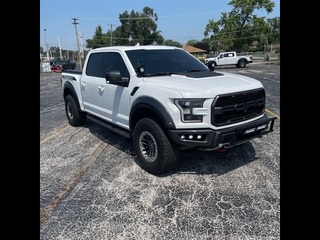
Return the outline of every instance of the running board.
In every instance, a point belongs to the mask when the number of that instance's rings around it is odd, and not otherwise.
[[[87,114],[87,118],[100,125],[121,135],[127,138],[131,138],[131,136],[130,132],[119,127],[113,124],[106,121],[100,119],[92,115]]]

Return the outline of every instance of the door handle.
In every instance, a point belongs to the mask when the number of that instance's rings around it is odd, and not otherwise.
[[[86,85],[86,84],[82,82],[81,84],[84,88]]]
[[[100,91],[104,91],[104,87],[103,86],[99,86],[98,88]]]

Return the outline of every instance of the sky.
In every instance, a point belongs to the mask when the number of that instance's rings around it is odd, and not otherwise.
[[[94,35],[96,27],[100,25],[104,33],[121,25],[119,19],[119,15],[126,11],[130,12],[133,10],[142,14],[143,7],[150,7],[158,16],[156,23],[158,27],[157,30],[160,31],[165,40],[171,39],[185,45],[190,40],[196,39],[200,41],[205,37],[204,33],[206,25],[211,20],[216,21],[220,19],[222,12],[228,12],[233,8],[227,4],[231,1],[229,0],[202,0],[200,1],[190,0],[93,0],[40,0],[40,45],[46,51],[46,41],[49,47],[60,47],[64,50],[77,50],[76,27],[80,37],[79,42],[86,50],[86,43],[85,39],[92,39]],[[268,14],[262,8],[254,13],[261,17],[269,18],[280,17],[280,0],[273,0],[275,6],[272,13]],[[77,19],[75,22],[73,18]]]

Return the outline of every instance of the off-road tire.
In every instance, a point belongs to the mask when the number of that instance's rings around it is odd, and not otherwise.
[[[71,95],[67,95],[65,98],[65,109],[67,117],[68,120],[70,125],[75,126],[79,126],[84,124],[86,119],[86,114],[77,108],[77,106],[74,99]]]
[[[246,61],[244,60],[239,60],[238,64],[237,65],[238,68],[245,68],[246,66]]]
[[[215,62],[209,61],[207,65],[208,67],[210,63],[211,64],[212,62],[212,67],[210,69],[211,71],[215,71],[214,70],[216,66]]]
[[[133,132],[133,142],[136,153],[142,168],[148,172],[154,175],[160,174],[168,171],[174,169],[177,165],[178,160],[176,155],[177,151],[174,150],[169,140],[163,130],[157,122],[151,119],[147,118],[143,118],[137,123]]]

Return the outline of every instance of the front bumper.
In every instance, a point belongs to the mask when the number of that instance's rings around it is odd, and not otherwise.
[[[173,141],[177,144],[181,146],[181,149],[193,148],[195,147],[204,150],[214,150],[222,148],[229,148],[243,143],[251,140],[255,138],[260,137],[269,133],[273,131],[274,121],[278,118],[274,117],[270,118],[265,114],[263,117],[253,122],[234,127],[227,128],[222,130],[202,129],[191,129],[168,130],[170,136]]]

